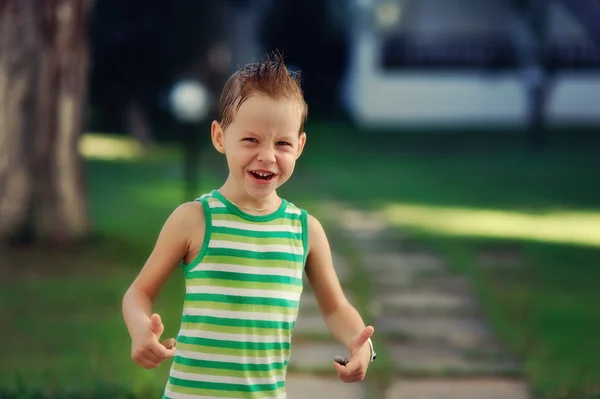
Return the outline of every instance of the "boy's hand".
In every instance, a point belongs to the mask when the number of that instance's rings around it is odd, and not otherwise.
[[[139,333],[132,337],[132,359],[141,366],[147,369],[155,368],[168,358],[174,356],[175,348],[168,349],[158,341],[164,330],[164,326],[159,315],[155,313],[151,317],[147,325],[141,327]]]
[[[371,361],[371,348],[367,341],[372,335],[375,329],[371,326],[368,326],[359,334],[352,339],[350,355],[351,357],[349,362],[344,366],[334,362],[334,366],[340,378],[345,382],[349,383],[362,381],[366,374],[367,369]]]

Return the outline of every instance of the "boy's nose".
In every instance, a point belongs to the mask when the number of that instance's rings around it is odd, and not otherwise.
[[[262,148],[259,152],[258,156],[258,160],[261,162],[268,163],[274,163],[276,159],[275,160],[275,155],[273,150],[270,148]]]

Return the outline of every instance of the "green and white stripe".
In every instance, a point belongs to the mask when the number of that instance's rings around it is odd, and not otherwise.
[[[184,265],[186,290],[181,327],[177,339],[176,352],[163,398],[174,399],[215,398],[258,399],[285,399],[285,377],[291,349],[291,338],[302,290],[302,277],[307,254],[307,213],[284,200],[279,210],[268,216],[253,216],[245,213],[215,190],[197,199],[203,204],[207,224],[204,244],[198,256],[190,265]]]

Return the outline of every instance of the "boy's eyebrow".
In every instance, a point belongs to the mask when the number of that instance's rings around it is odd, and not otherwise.
[[[283,139],[292,139],[297,135],[294,133],[284,133],[282,134],[277,136],[278,138]]]
[[[292,139],[297,136],[297,132],[287,132],[285,133],[277,134],[275,137],[279,139]],[[249,130],[244,130],[244,135],[249,135],[254,136],[263,137],[265,136],[264,134]]]
[[[243,133],[244,135],[255,136],[259,136],[257,137],[263,136],[263,135],[257,132],[249,130],[244,130]]]

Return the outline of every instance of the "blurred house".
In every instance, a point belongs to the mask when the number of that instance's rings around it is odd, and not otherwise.
[[[259,60],[267,50],[262,48],[259,37],[260,29],[260,24],[266,9],[270,6],[273,0],[228,0],[223,2],[224,12],[226,16],[227,29],[225,29],[229,59],[229,67],[228,74],[232,73],[247,63]]]
[[[348,7],[348,34],[351,39],[351,55],[341,100],[352,117],[362,125],[400,125],[413,126],[488,125],[523,126],[529,122],[535,106],[530,89],[539,84],[546,88],[545,120],[552,124],[600,124],[600,3],[593,0],[535,0],[540,7],[532,12],[526,1],[512,0],[352,0]]]

